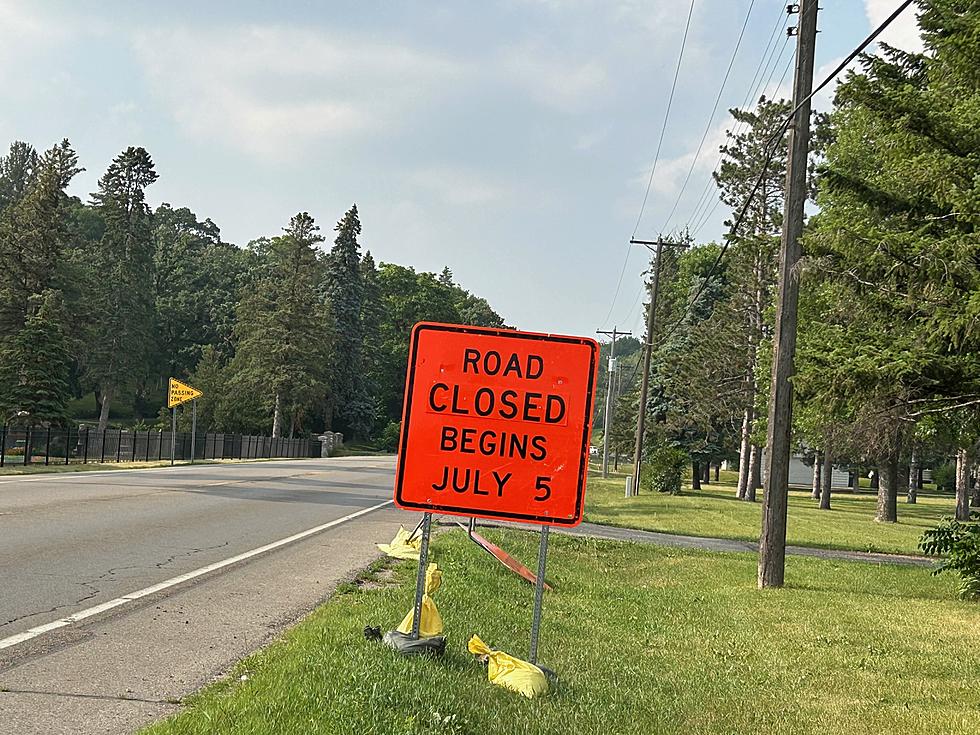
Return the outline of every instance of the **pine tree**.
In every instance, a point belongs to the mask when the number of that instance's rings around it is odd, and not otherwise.
[[[334,228],[338,234],[327,258],[325,289],[332,311],[335,327],[335,343],[330,362],[332,416],[337,429],[357,437],[368,436],[374,421],[374,409],[362,367],[363,357],[362,301],[363,295],[358,237],[362,231],[357,209],[354,204]]]
[[[0,410],[8,419],[15,414],[26,423],[63,422],[69,393],[67,378],[70,355],[67,318],[62,291],[68,280],[64,253],[71,234],[67,214],[68,199],[64,191],[70,181],[80,170],[75,153],[66,139],[37,159],[25,148],[20,149],[20,164],[31,160],[32,172],[26,179],[26,190],[9,184],[5,190],[16,192],[17,198],[10,197],[6,208],[0,215],[0,371],[3,377],[4,393],[0,398]],[[16,170],[18,166],[3,165],[4,171]]]
[[[29,315],[22,329],[0,342],[0,382],[5,388],[0,394],[0,414],[5,422],[29,425],[65,425],[67,421],[67,403],[70,397],[69,372],[71,357],[65,332],[66,317],[60,291],[49,290],[30,297]]]
[[[236,333],[238,341],[236,354],[229,368],[228,394],[217,414],[225,421],[255,421],[255,406],[260,407],[264,416],[270,417],[273,436],[282,436],[287,421],[290,436],[309,423],[314,412],[324,405],[328,397],[328,360],[330,355],[332,327],[329,310],[320,293],[322,275],[316,247],[323,240],[312,217],[304,212],[293,217],[283,236],[262,243],[265,263],[258,281],[239,303]],[[261,426],[239,424],[243,428],[262,430]]]
[[[93,275],[93,291],[90,306],[91,333],[88,337],[83,361],[86,377],[95,386],[101,405],[98,430],[104,430],[108,425],[111,403],[122,388],[135,385],[146,374],[153,337],[154,310],[152,214],[145,200],[145,189],[158,178],[151,158],[145,149],[130,147],[117,156],[99,181],[99,191],[93,195],[93,201],[105,223],[105,231],[100,241],[88,255],[88,265]]]

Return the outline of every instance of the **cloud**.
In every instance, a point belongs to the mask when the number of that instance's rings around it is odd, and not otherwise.
[[[218,28],[213,34],[197,30],[181,29],[137,35],[133,45],[154,93],[186,134],[203,141],[220,142],[258,156],[296,155],[312,144],[341,141],[397,128],[427,100],[458,79],[462,68],[445,57],[400,45],[346,37],[340,38],[318,31],[293,27],[258,27]]]
[[[604,65],[595,60],[579,61],[536,44],[531,43],[505,48],[500,54],[499,67],[510,80],[539,103],[566,112],[579,112],[592,107],[598,98],[603,96],[608,84],[608,75]]]
[[[38,13],[29,3],[21,3],[14,0],[0,0],[0,81],[7,77],[15,81],[23,76],[23,62],[26,55],[35,55],[39,49],[61,43],[69,37],[70,31],[66,25],[51,22]],[[21,64],[14,63],[19,60]]]
[[[485,204],[503,199],[508,193],[506,187],[490,182],[475,173],[451,167],[434,167],[413,172],[406,177],[407,186],[424,189],[433,193],[444,203],[452,205],[472,205]]]
[[[917,20],[917,15],[919,11],[918,4],[914,4],[902,12],[882,34],[878,40],[909,52],[922,52],[924,48]],[[865,10],[871,27],[875,28],[889,16],[896,8],[896,0],[865,0]]]
[[[588,152],[607,139],[611,129],[611,124],[606,124],[600,128],[579,134],[575,140],[573,146],[574,150],[580,152]]]

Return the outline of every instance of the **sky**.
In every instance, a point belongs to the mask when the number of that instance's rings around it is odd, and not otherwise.
[[[761,90],[788,96],[793,40],[785,38],[785,0],[696,0],[667,125],[663,125],[689,4],[681,0],[466,0],[451,2],[306,2],[105,0],[95,3],[0,0],[0,148],[22,139],[42,149],[69,137],[86,169],[72,184],[70,192],[87,200],[112,158],[129,145],[146,147],[161,178],[147,190],[150,203],[184,206],[219,225],[224,239],[243,246],[257,237],[275,235],[301,210],[313,215],[330,245],[336,221],[356,202],[363,223],[362,246],[380,260],[437,272],[448,265],[461,285],[488,300],[510,325],[535,331],[583,335],[614,326],[639,334],[645,250],[627,245],[631,236],[650,239],[694,225],[699,242],[720,238],[727,213],[716,201],[710,179],[732,106],[742,106]],[[898,5],[898,0],[822,0],[816,58],[820,79]],[[921,48],[913,13],[907,10],[883,39],[909,51]],[[744,21],[745,29],[726,84],[721,86]],[[650,175],[662,129],[663,141],[654,176]],[[827,108],[830,89],[816,103]],[[697,207],[707,189],[709,206]]]

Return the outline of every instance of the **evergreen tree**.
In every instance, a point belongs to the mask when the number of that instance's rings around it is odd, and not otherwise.
[[[34,180],[39,162],[39,157],[36,151],[30,144],[20,141],[15,141],[10,147],[8,154],[0,158],[0,213],[17,202],[23,197]]]
[[[69,369],[71,357],[65,332],[66,319],[61,293],[54,289],[29,297],[29,314],[23,327],[14,334],[0,341],[0,383],[4,388],[0,395],[0,415],[4,422],[31,425],[64,426],[67,421],[67,403],[70,397],[69,382]]]
[[[100,405],[99,430],[104,430],[108,424],[112,401],[124,387],[133,387],[146,375],[153,337],[154,314],[152,213],[145,200],[145,189],[158,178],[151,158],[144,148],[129,147],[115,158],[99,182],[99,191],[93,195],[93,201],[105,223],[105,232],[98,243],[87,256],[87,264],[93,276],[89,324],[92,331],[87,337],[83,361],[86,377],[96,389]]]
[[[338,234],[327,258],[325,289],[332,311],[335,327],[335,344],[330,361],[332,425],[346,434],[361,437],[367,436],[374,422],[373,403],[370,399],[363,370],[362,287],[358,237],[362,230],[355,204],[334,227]]]
[[[319,291],[322,275],[316,248],[322,239],[312,217],[304,212],[293,217],[283,236],[261,243],[265,261],[255,286],[247,291],[239,305],[236,330],[237,352],[229,367],[228,390],[217,415],[226,423],[239,422],[236,428],[261,431],[264,427],[255,423],[259,416],[270,417],[273,436],[283,436],[286,421],[290,437],[304,427],[311,430],[312,415],[324,406],[328,397],[328,361],[331,350],[332,325],[328,308]]]
[[[70,235],[66,212],[68,200],[64,190],[70,181],[80,170],[76,154],[66,140],[48,150],[40,159],[35,159],[22,147],[20,161],[31,160],[34,168],[26,183],[26,191],[9,185],[7,191],[16,191],[17,199],[10,198],[0,217],[0,369],[5,389],[0,397],[0,411],[8,418],[15,414],[28,423],[63,422],[69,393],[67,378],[70,360],[67,319],[62,290],[68,281],[64,254]],[[17,166],[5,165],[4,170],[16,170]]]

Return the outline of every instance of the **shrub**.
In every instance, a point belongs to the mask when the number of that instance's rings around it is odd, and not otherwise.
[[[952,489],[955,487],[955,464],[951,463],[946,463],[936,467],[932,471],[932,478],[937,490]]]
[[[688,460],[687,454],[683,450],[667,445],[661,445],[653,451],[644,469],[643,476],[643,484],[646,489],[663,493],[676,494],[680,493],[683,474]]]
[[[400,434],[400,422],[394,421],[390,421],[380,434],[378,441],[378,445],[381,450],[391,452],[397,451]]]
[[[975,599],[980,597],[980,513],[971,513],[971,522],[962,522],[951,519],[943,519],[936,528],[925,532],[919,542],[919,546],[926,554],[941,555],[945,557],[938,568],[933,571],[934,575],[947,571],[953,571],[959,574],[960,578],[959,594],[961,599]]]

